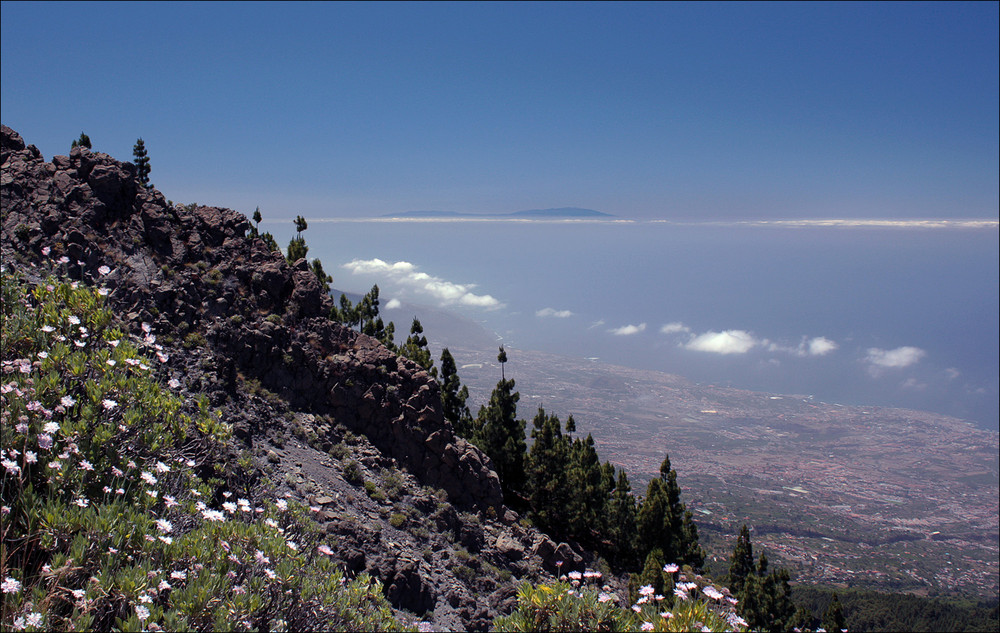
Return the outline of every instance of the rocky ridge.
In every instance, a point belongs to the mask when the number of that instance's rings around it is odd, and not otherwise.
[[[251,223],[239,212],[224,208],[170,204],[160,192],[138,184],[134,165],[79,147],[48,162],[12,129],[2,126],[2,255],[5,264],[38,281],[51,272],[108,288],[107,301],[129,331],[141,338],[145,324],[164,346],[160,376],[193,397],[204,393],[234,430],[239,446],[255,456],[254,473],[240,473],[251,480],[271,479],[279,493],[311,504],[315,517],[336,540],[339,559],[351,573],[366,571],[380,579],[393,606],[423,617],[439,628],[485,630],[494,617],[512,608],[516,584],[524,579],[538,581],[562,570],[584,567],[586,554],[520,524],[517,514],[503,506],[499,481],[486,454],[457,435],[442,415],[438,383],[416,364],[389,351],[376,340],[328,319],[333,304],[303,259],[290,266],[280,252],[271,252],[262,240],[247,236]]]

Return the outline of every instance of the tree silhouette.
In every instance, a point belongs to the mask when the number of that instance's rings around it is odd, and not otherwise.
[[[140,136],[133,148],[134,162],[137,168],[137,178],[142,185],[147,188],[151,186],[149,180],[149,175],[151,171],[150,162],[143,140]]]
[[[78,147],[84,147],[91,150],[92,146],[91,141],[88,135],[83,132],[81,132],[79,139],[73,141],[71,145],[71,149]]]

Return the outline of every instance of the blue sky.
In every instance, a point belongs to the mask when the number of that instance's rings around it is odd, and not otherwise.
[[[999,165],[998,3],[887,4],[572,4],[383,4],[151,3],[2,3],[2,119],[51,158],[85,130],[97,149],[128,160],[135,138],[143,136],[152,161],[152,181],[173,201],[215,204],[249,211],[259,204],[267,217],[346,217],[425,209],[484,213],[573,205],[641,219],[874,217],[997,218]]]

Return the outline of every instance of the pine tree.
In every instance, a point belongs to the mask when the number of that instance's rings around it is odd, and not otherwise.
[[[668,589],[668,584],[672,585],[672,578],[668,579],[663,572],[664,563],[664,553],[658,548],[653,548],[646,557],[643,568],[639,576],[639,584],[652,586],[655,594],[664,595],[674,588],[671,585]]]
[[[823,617],[823,628],[832,633],[836,633],[846,629],[846,624],[841,603],[838,596],[835,592],[833,598]]]
[[[602,469],[592,436],[588,434],[585,440],[575,439],[571,447],[569,470],[567,477],[571,493],[567,527],[570,535],[587,543],[595,544],[604,532],[605,512],[605,502],[609,491],[603,487]]]
[[[290,241],[287,250],[286,259],[292,265],[300,259],[306,258],[308,251],[308,247],[302,234],[308,227],[306,220],[301,216],[297,216],[294,221],[297,233]]]
[[[440,360],[441,364],[440,378],[442,406],[445,420],[451,423],[457,435],[470,440],[474,434],[474,424],[467,402],[469,395],[468,388],[461,384],[454,358],[447,347],[442,352]]]
[[[534,440],[527,459],[526,492],[533,522],[541,529],[558,537],[565,536],[567,512],[571,495],[567,477],[570,455],[568,439],[563,436],[559,417],[547,415],[544,409],[540,407],[532,422],[533,428],[531,436]]]
[[[607,530],[613,547],[613,558],[619,568],[626,569],[633,569],[637,563],[636,558],[637,512],[635,497],[631,493],[631,487],[625,470],[619,470],[617,480],[608,505],[608,513]]]
[[[419,365],[433,377],[437,379],[438,373],[437,369],[433,365],[433,360],[430,352],[427,347],[429,343],[424,335],[423,337],[423,329],[419,320],[415,316],[412,322],[409,336],[400,348],[400,354],[407,358],[414,361]]]
[[[323,290],[324,294],[329,293],[331,284],[333,280],[332,276],[326,273],[324,270],[320,259],[316,258],[311,261],[310,268],[317,278]]]
[[[737,542],[732,555],[728,579],[729,586],[738,599],[738,612],[748,623],[751,630],[761,630],[775,633],[791,629],[801,617],[791,599],[790,578],[789,572],[785,569],[770,571],[766,555],[762,553],[755,564],[748,526],[743,525],[737,538]]]
[[[137,177],[141,185],[147,188],[151,187],[149,180],[149,175],[151,171],[150,162],[145,148],[143,139],[140,136],[133,148],[134,162],[137,169]]]
[[[257,237],[260,235],[259,230],[259,224],[262,220],[262,215],[259,206],[257,206],[251,218],[255,224],[250,230],[250,238]]]
[[[488,404],[480,408],[476,422],[479,427],[479,431],[474,441],[492,460],[504,491],[505,499],[509,505],[521,506],[520,498],[524,488],[526,447],[525,436],[525,421],[516,419],[516,405],[520,395],[515,390],[515,380],[502,379],[493,390]]]
[[[82,131],[79,139],[73,141],[70,148],[83,147],[88,149],[92,149],[91,141],[88,135],[83,132]]]
[[[730,560],[730,566],[728,580],[729,587],[733,593],[740,593],[748,577],[755,572],[755,568],[751,541],[748,527],[745,523],[741,528],[737,538],[737,542]]]

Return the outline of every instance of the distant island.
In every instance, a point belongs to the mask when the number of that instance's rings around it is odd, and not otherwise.
[[[612,218],[614,215],[590,209],[571,207],[563,207],[559,208],[537,209],[519,211],[507,213],[471,213],[425,210],[386,214],[381,217],[394,218],[527,218],[539,219],[552,218],[565,219],[588,218]]]

